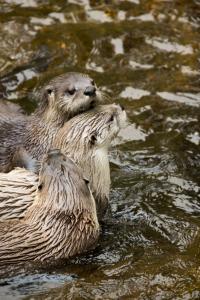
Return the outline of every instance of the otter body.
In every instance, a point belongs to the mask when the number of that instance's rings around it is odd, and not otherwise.
[[[35,198],[37,189],[38,181],[38,175],[33,172],[26,170],[22,168],[17,168],[8,173],[0,173],[0,221],[8,220],[15,218],[21,218],[25,216],[26,211],[32,204]]]
[[[38,108],[33,115],[29,116],[18,114],[14,117],[10,118],[10,116],[6,117],[3,113],[0,112],[0,172],[9,172],[14,167],[12,163],[13,156],[18,146],[22,146],[31,154],[33,158],[41,159],[51,146],[58,131],[63,125],[65,122],[74,116],[93,107],[101,101],[101,96],[96,87],[93,80],[84,74],[74,73],[69,73],[58,77],[57,77],[49,82],[49,84],[43,88],[40,94],[40,103]]]
[[[83,170],[85,175],[90,180],[90,187],[96,202],[98,217],[100,220],[104,215],[108,205],[110,186],[110,170],[108,156],[108,149],[118,132],[126,123],[126,112],[118,105],[113,104],[109,105],[100,106],[90,111],[77,115],[66,123],[59,131],[53,143],[53,146],[61,149],[63,153],[73,159],[74,162]],[[7,174],[0,174],[0,190],[3,190],[0,194],[0,218],[8,219],[18,217],[23,217],[27,207],[27,201],[30,201],[28,205],[31,205],[34,199],[33,190],[36,189],[34,179],[32,185],[26,185],[26,180],[25,182],[26,188],[23,194],[22,189],[23,185],[20,181],[23,172],[24,178],[28,177],[29,171],[25,170],[19,174],[18,187],[15,186],[15,192],[13,188],[13,180],[17,180],[19,170],[15,170]],[[6,182],[6,175],[10,176]],[[20,192],[16,195],[16,191]]]
[[[39,176],[38,185],[34,200],[21,220],[17,219],[10,221],[0,221],[0,266],[25,264],[29,262],[41,263],[47,265],[51,262],[54,262],[61,259],[65,259],[83,252],[94,246],[99,236],[99,224],[97,219],[95,202],[87,182],[84,177],[82,171],[76,166],[74,162],[61,153],[60,151],[55,149],[49,152],[44,158]]]
[[[17,116],[22,116],[24,115],[24,111],[22,109],[19,105],[6,100],[0,100],[0,118],[4,119],[5,120],[11,120]]]

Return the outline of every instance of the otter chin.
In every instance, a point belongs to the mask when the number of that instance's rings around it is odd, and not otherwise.
[[[83,173],[72,160],[60,152],[60,150],[52,149],[44,157],[39,175],[37,188],[34,199],[31,206],[27,209],[23,218],[9,221],[0,221],[0,266],[25,264],[29,263],[40,263],[48,266],[52,262],[68,258],[86,251],[95,245],[99,236],[99,224],[97,219],[95,202],[89,187],[88,181],[85,177]]]
[[[83,171],[85,175],[90,181],[89,185],[95,199],[99,221],[103,217],[108,206],[110,186],[110,171],[108,155],[108,151],[111,143],[118,133],[121,128],[125,126],[127,117],[124,109],[120,105],[113,104],[100,106],[95,109],[76,116],[67,122],[58,132],[53,144],[54,147],[61,149],[63,153],[72,159]],[[9,219],[23,217],[26,211],[28,203],[31,205],[33,201],[36,181],[35,178],[36,175],[27,170],[17,169],[7,174],[0,174],[0,219]],[[24,166],[27,167],[26,162],[34,168],[35,161],[27,158],[28,153],[25,153]],[[25,177],[30,178],[28,185]],[[36,169],[38,168],[38,164],[36,164]]]
[[[71,72],[57,77],[53,79],[46,85],[42,88],[38,95],[39,105],[35,112],[31,116],[27,116],[20,113],[7,117],[2,113],[0,113],[0,140],[1,144],[0,155],[0,172],[8,172],[13,169],[12,158],[17,146],[22,146],[36,159],[41,159],[51,146],[54,139],[58,131],[66,121],[78,114],[88,110],[102,102],[101,94],[92,78],[84,74]]]

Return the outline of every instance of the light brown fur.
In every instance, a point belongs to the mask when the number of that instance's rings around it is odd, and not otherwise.
[[[91,248],[96,244],[99,234],[99,226],[96,213],[95,201],[89,188],[87,180],[85,180],[81,170],[68,158],[58,150],[51,150],[45,157],[40,171],[38,189],[32,204],[26,212],[22,220],[17,219],[10,221],[0,222],[0,266],[26,264],[29,262],[34,263],[34,262],[49,265],[49,263],[62,259],[66,259],[70,257],[81,253]]]
[[[101,106],[95,109],[76,116],[66,123],[60,130],[54,142],[54,147],[59,148],[63,151],[64,154],[70,157],[79,165],[90,182],[90,186],[96,202],[98,214],[98,218],[101,219],[104,215],[108,205],[110,186],[110,172],[108,156],[108,148],[120,129],[126,122],[126,115],[125,111],[121,109],[119,105],[112,104]],[[0,220],[3,215],[4,219],[24,216],[24,213],[27,208],[27,202],[33,203],[32,186],[26,186],[26,189],[20,199],[13,193],[12,176],[16,179],[18,170],[17,170],[10,173],[6,190],[2,190],[2,194],[0,194],[0,200],[1,206],[5,208],[0,211]],[[0,190],[2,186],[2,182],[5,185],[5,175],[0,173]],[[19,177],[26,172],[28,177],[29,171],[20,171]],[[19,180],[18,192],[21,191],[22,184],[20,184],[20,179]],[[1,181],[4,177],[4,182]]]
[[[40,92],[40,103],[38,109],[30,116],[19,114],[12,118],[6,116],[0,112],[0,172],[9,172],[13,167],[13,156],[17,147],[22,146],[31,154],[33,158],[41,159],[51,146],[58,131],[66,121],[83,111],[89,110],[100,102],[101,102],[101,95],[94,84],[93,80],[86,75],[77,73],[68,73],[57,77],[49,82]],[[90,95],[86,95],[87,88],[92,88],[97,91]]]

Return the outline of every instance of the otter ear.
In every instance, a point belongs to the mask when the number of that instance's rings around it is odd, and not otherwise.
[[[53,93],[53,89],[52,88],[48,88],[46,91],[48,95],[51,95]]]
[[[90,137],[90,141],[91,145],[95,145],[95,144],[97,141],[97,135],[96,134],[92,134]]]
[[[48,104],[50,99],[53,95],[54,94],[54,90],[52,86],[46,86],[43,92],[43,101],[46,105]]]
[[[88,185],[90,181],[86,178],[82,179],[84,180],[87,185]]]
[[[52,96],[52,95],[54,92],[54,90],[52,86],[47,86],[45,89],[45,93],[47,97]]]
[[[38,191],[41,191],[43,187],[43,183],[39,183],[38,187]]]

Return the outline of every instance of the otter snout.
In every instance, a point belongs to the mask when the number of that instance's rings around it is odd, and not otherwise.
[[[84,92],[84,95],[89,96],[95,96],[96,94],[96,88],[93,86],[90,86],[86,87],[86,88]]]

